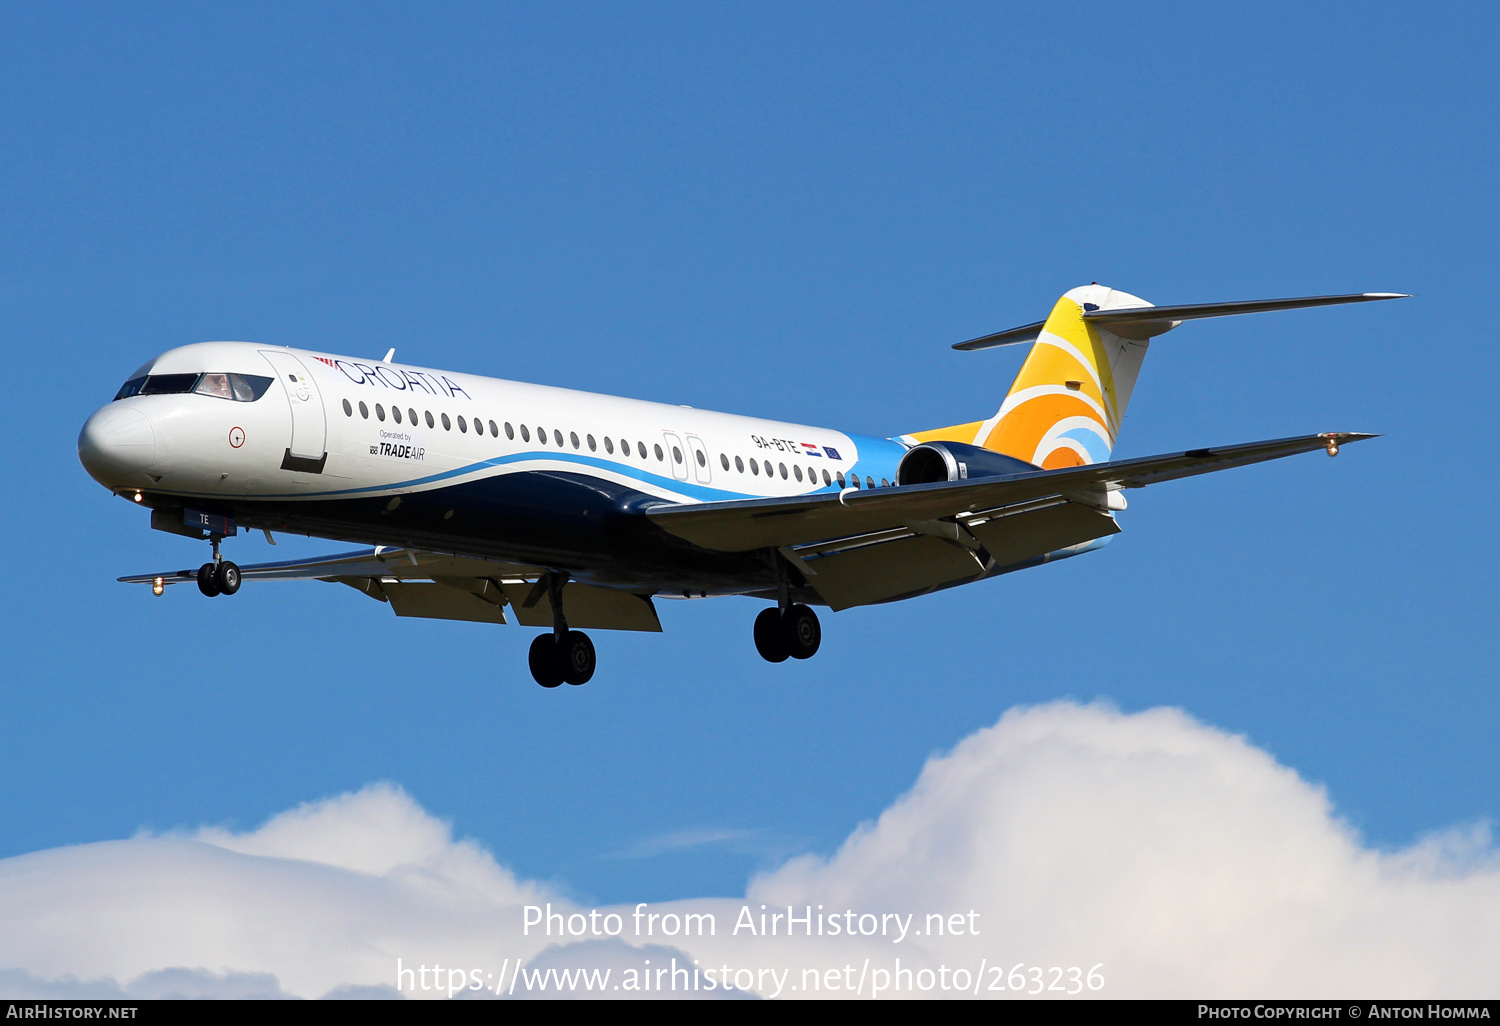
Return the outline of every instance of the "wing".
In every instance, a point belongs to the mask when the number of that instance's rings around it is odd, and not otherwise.
[[[776,548],[802,571],[808,583],[835,609],[890,600],[1072,554],[1119,531],[1109,511],[1112,492],[1322,449],[1336,454],[1338,446],[1376,436],[1351,433],[1325,433],[1053,470],[862,491],[653,508],[646,515],[668,533],[718,552]]]
[[[536,584],[549,571],[545,568],[479,557],[404,548],[377,547],[309,559],[253,564],[240,566],[243,582],[274,580],[318,580],[345,584],[376,600],[389,603],[397,616],[506,623],[506,604],[522,626],[552,627],[553,619],[549,595]],[[662,629],[650,597],[571,581],[564,586],[563,599],[570,627],[658,632]],[[120,577],[120,582],[156,584],[196,583],[196,568],[176,571]]]

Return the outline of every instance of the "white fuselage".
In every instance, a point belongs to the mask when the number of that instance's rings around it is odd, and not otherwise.
[[[117,399],[94,413],[80,433],[80,457],[96,480],[120,494],[144,493],[151,503],[208,504],[232,513],[239,508],[398,498],[448,490],[461,496],[464,487],[487,481],[487,498],[526,491],[529,515],[536,515],[535,487],[522,488],[522,479],[583,481],[633,503],[695,503],[881,486],[893,482],[903,443],[822,428],[391,363],[247,343],[219,342],[186,346],[163,354],[131,377],[137,387],[179,389]],[[260,396],[248,402],[211,386],[225,375],[260,383]],[[328,534],[380,543],[378,530],[365,536],[342,527]],[[199,374],[198,391],[185,391]]]

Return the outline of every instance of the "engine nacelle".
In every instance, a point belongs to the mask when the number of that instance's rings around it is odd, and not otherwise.
[[[907,451],[900,460],[897,470],[897,484],[902,485],[933,483],[963,479],[1009,475],[1038,471],[1038,467],[1025,461],[976,446],[949,441],[937,441],[919,444]]]

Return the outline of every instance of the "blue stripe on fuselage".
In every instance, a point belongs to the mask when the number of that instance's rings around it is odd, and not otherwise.
[[[707,502],[762,497],[756,493],[722,489],[662,476],[630,465],[583,454],[543,450],[536,450],[492,458],[447,471],[418,478],[369,486],[312,493],[289,493],[238,497],[249,499],[314,499],[365,494],[401,489],[410,489],[517,463],[542,460],[607,471]],[[848,436],[855,440],[862,458],[844,468],[836,463],[829,469],[862,474],[894,480],[896,466],[907,447],[896,441],[865,436]],[[837,484],[807,489],[806,494],[837,491]]]

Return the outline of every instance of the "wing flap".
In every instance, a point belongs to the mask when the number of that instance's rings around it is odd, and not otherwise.
[[[810,586],[835,610],[905,598],[967,581],[1032,565],[1120,531],[1109,513],[1060,498],[1044,503],[1028,502],[958,521],[941,522],[917,521],[901,528],[779,550],[799,567]]]
[[[856,606],[888,601],[926,592],[942,586],[978,577],[984,572],[984,564],[970,550],[940,538],[922,534],[907,533],[885,541],[805,557],[795,549],[783,550],[798,565],[808,582],[835,611]]]
[[[995,515],[965,521],[965,526],[982,544],[999,569],[1029,565],[1049,555],[1119,533],[1120,528],[1109,513],[1074,502],[1064,502],[1057,505],[1010,514],[1000,511]]]
[[[461,588],[445,582],[395,581],[381,582],[381,588],[397,616],[505,624],[507,620],[503,608],[504,596],[499,587],[486,580],[478,580],[471,589],[466,581]]]
[[[577,628],[623,630],[660,633],[662,628],[651,597],[618,590],[570,582],[563,589],[563,605],[569,627]],[[552,606],[545,588],[532,602],[533,584],[507,584],[502,586],[518,622],[523,626],[551,628],[553,624]]]

